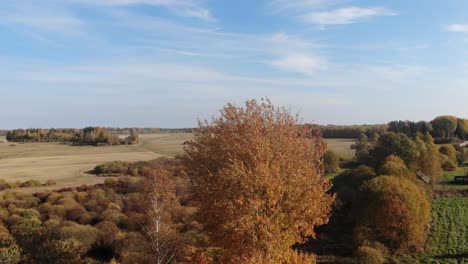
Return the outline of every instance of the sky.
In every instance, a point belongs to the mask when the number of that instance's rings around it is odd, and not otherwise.
[[[392,120],[430,120],[438,115],[447,114],[468,118],[468,0],[418,0],[367,1],[361,0],[82,0],[0,0],[0,128],[112,126],[125,127],[195,127],[198,119],[207,119],[219,113],[219,109],[228,102],[241,106],[246,99],[268,97],[275,105],[287,107],[301,115],[304,121],[322,124],[356,124],[385,123]]]

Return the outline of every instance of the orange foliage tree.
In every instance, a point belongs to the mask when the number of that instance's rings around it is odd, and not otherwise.
[[[390,176],[380,176],[371,180],[364,182],[361,188],[358,206],[361,206],[358,215],[358,226],[357,230],[365,231],[369,235],[357,234],[359,236],[367,236],[362,240],[376,241],[381,242],[394,252],[417,252],[422,250],[426,237],[426,232],[430,219],[430,203],[425,193],[413,183],[409,180],[402,177]]]
[[[314,227],[327,223],[334,196],[327,193],[331,186],[329,180],[323,176],[323,166],[322,161],[324,149],[319,134],[312,133],[301,126],[297,116],[293,117],[287,109],[274,107],[269,100],[248,100],[244,108],[228,104],[221,110],[221,116],[210,121],[200,122],[193,140],[186,143],[184,160],[191,178],[195,200],[199,207],[197,218],[203,224],[214,245],[219,246],[223,251],[222,263],[259,263],[264,262],[281,263],[293,244],[303,242],[307,236],[315,236]]]

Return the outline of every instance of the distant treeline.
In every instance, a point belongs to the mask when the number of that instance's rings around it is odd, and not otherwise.
[[[139,137],[137,131],[133,129],[128,130],[129,137],[119,138],[118,135],[109,132],[106,128],[100,127],[87,127],[82,129],[19,129],[8,131],[6,137],[8,141],[19,142],[68,142],[80,145],[108,145],[131,144],[137,144],[139,141]]]
[[[323,138],[358,138],[361,134],[365,134],[368,137],[372,137],[373,134],[382,134],[385,132],[392,132],[405,134],[409,137],[414,138],[419,134],[423,134],[430,133],[437,143],[444,143],[453,141],[468,140],[468,120],[452,116],[440,116],[428,122],[426,121],[420,121],[416,122],[410,121],[392,121],[387,124],[367,125],[348,125],[309,125],[313,129],[319,129],[322,133]]]
[[[388,125],[382,124],[375,125],[351,125],[347,126],[343,125],[312,125],[312,128],[320,130],[322,134],[323,138],[346,138],[351,139],[358,138],[364,132],[369,138],[375,133],[380,134],[386,132],[388,128]]]
[[[393,121],[389,123],[388,131],[398,133],[402,133],[408,136],[413,138],[419,133],[425,134],[427,132],[431,134],[438,142],[442,143],[451,141],[456,140],[464,140],[468,139],[468,120],[452,116],[441,116],[437,117],[429,122],[423,121],[416,122],[408,121]]]
[[[129,134],[131,130],[135,131],[139,134],[148,134],[167,133],[193,133],[195,129],[196,128],[153,128],[149,127],[139,128],[122,128],[110,127],[106,127],[107,131],[111,133],[124,134]]]

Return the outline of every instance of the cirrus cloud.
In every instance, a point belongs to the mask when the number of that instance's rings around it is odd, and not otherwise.
[[[385,16],[395,16],[396,13],[386,8],[380,7],[374,7],[368,8],[356,7],[347,7],[333,10],[329,11],[317,12],[313,12],[305,14],[301,17],[304,22],[317,25],[323,29],[329,25],[338,25],[351,24],[363,21],[370,19],[374,17]]]

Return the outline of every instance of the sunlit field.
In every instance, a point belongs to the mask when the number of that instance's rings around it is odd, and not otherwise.
[[[338,154],[340,158],[348,160],[353,158],[355,154],[355,151],[350,147],[355,143],[355,139],[325,139],[326,143],[328,144],[328,148]]]

